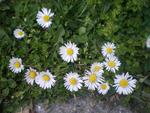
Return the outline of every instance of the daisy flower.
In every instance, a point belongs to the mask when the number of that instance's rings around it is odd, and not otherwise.
[[[147,48],[150,48],[150,37],[148,37],[146,41],[146,44]]]
[[[40,74],[36,77],[35,81],[40,87],[44,89],[51,88],[53,85],[54,87],[54,85],[56,81],[55,80],[55,76],[52,75],[49,71],[48,69],[47,71],[43,71],[39,73]]]
[[[36,17],[37,19],[36,20],[39,25],[44,28],[48,28],[52,23],[52,18],[54,15],[55,14],[51,12],[51,9],[43,8],[42,8],[40,12],[39,10]]]
[[[90,68],[91,72],[93,72],[97,74],[98,73],[102,75],[104,71],[103,70],[103,63],[100,63],[96,62],[92,64]]]
[[[13,33],[15,37],[15,38],[20,39],[24,38],[25,36],[25,32],[21,29],[15,29]]]
[[[85,72],[85,77],[83,77],[84,82],[85,86],[86,87],[90,90],[94,90],[98,87],[101,82],[102,84],[103,79],[101,75],[88,71]]]
[[[118,71],[119,67],[121,64],[117,57],[113,56],[111,56],[107,58],[106,59],[104,63],[104,64],[106,68],[106,70],[110,71],[115,73],[117,69]]]
[[[29,85],[30,83],[32,86],[34,82],[36,77],[37,77],[38,73],[35,69],[32,69],[31,66],[28,70],[27,68],[27,72],[25,74],[25,79]]]
[[[103,56],[108,57],[114,55],[116,46],[115,47],[114,43],[106,42],[108,43],[105,43],[102,47],[102,52]]]
[[[64,85],[66,88],[68,90],[72,92],[75,91],[79,91],[77,90],[81,89],[82,85],[82,81],[83,82],[81,78],[79,76],[79,74],[78,74],[74,72],[75,73],[71,72],[67,74],[66,75],[64,78],[65,82]]]
[[[109,91],[110,87],[108,83],[102,83],[98,86],[97,90],[98,89],[99,94],[105,95],[106,93],[107,95],[108,89]]]
[[[15,73],[19,73],[24,69],[24,65],[22,63],[22,59],[20,58],[14,58],[13,56],[13,58],[9,60],[9,66],[10,70],[14,72]]]
[[[78,50],[79,52],[79,49],[76,45],[76,44],[69,42],[64,45],[65,46],[60,47],[60,49],[59,53],[64,61],[69,62],[73,62],[77,60],[77,55],[79,54]]]
[[[127,73],[125,75],[124,73],[120,75],[116,75],[115,79],[114,80],[114,86],[116,90],[117,93],[125,95],[131,94],[136,86],[136,80],[132,78],[132,76]]]

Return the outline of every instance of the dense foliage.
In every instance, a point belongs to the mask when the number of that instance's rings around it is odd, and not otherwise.
[[[3,112],[12,112],[22,104],[34,100],[45,98],[51,102],[57,99],[65,100],[72,95],[69,91],[67,91],[63,85],[63,79],[64,74],[70,71],[75,71],[83,75],[84,70],[88,68],[93,61],[100,61],[104,60],[101,53],[101,46],[108,41],[115,43],[117,47],[116,53],[122,63],[122,65],[119,71],[122,72],[128,72],[134,76],[138,81],[135,92],[131,95],[123,97],[124,104],[129,104],[137,107],[137,109],[142,109],[144,105],[144,113],[148,112],[150,108],[150,51],[145,46],[145,42],[150,32],[150,4],[149,0],[77,0],[8,0],[2,0],[0,3],[0,103],[3,108]],[[24,79],[24,72],[17,74],[12,73],[8,68],[9,60],[12,56],[20,57],[25,65],[34,67],[40,71],[48,69],[57,76],[58,81],[55,87],[49,90],[44,90],[38,87],[37,85],[31,86],[26,83]],[[78,61],[73,64],[63,62],[58,53],[60,46],[66,41],[71,41],[76,43],[80,49],[80,53]],[[35,18],[38,11],[43,7],[50,8],[55,14],[52,26],[48,29],[43,30],[37,23]],[[13,35],[13,30],[18,27],[23,29],[28,35],[22,40],[17,40]],[[86,95],[87,89],[83,89],[75,95]],[[112,89],[109,94],[104,98],[108,98],[116,93]],[[115,76],[107,72],[103,74],[107,78]]]

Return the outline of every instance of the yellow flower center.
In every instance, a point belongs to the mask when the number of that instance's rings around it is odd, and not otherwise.
[[[128,86],[128,81],[126,79],[122,79],[121,81],[120,79],[119,85],[124,88]]]
[[[45,81],[49,81],[50,79],[50,77],[46,74],[44,75],[43,75],[42,79]]]
[[[104,90],[108,87],[107,86],[106,84],[101,84],[101,89]]]
[[[19,31],[18,34],[20,36],[21,36],[25,33],[23,31]]]
[[[97,72],[102,68],[99,66],[95,66],[94,69],[95,72]]]
[[[43,19],[46,23],[47,22],[50,20],[50,16],[49,15],[45,15],[44,17],[43,15]]]
[[[35,79],[35,78],[37,75],[35,71],[30,71],[29,74],[30,78]]]
[[[96,74],[91,74],[89,77],[89,81],[92,83],[96,82],[97,77]]]
[[[68,48],[67,51],[67,55],[71,56],[73,53],[73,49],[72,48]]]
[[[21,65],[19,61],[16,61],[14,65],[15,67],[16,68],[20,68]]]
[[[115,61],[109,61],[108,64],[109,67],[114,68],[116,65]]]
[[[75,78],[71,78],[69,81],[71,85],[76,85],[77,84],[77,80]]]
[[[106,50],[108,54],[111,54],[113,49],[109,47],[106,49]]]

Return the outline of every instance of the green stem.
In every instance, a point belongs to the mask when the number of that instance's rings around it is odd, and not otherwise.
[[[76,111],[76,101],[77,99],[75,93],[73,94],[74,98],[74,106],[73,111]]]

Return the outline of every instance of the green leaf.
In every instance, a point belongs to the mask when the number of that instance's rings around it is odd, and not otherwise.
[[[57,37],[60,38],[63,36],[64,36],[65,32],[65,30],[62,25],[58,28],[57,33]]]
[[[150,99],[150,93],[147,93],[143,91],[142,94],[145,98],[146,97]]]
[[[7,89],[3,89],[2,92],[2,96],[4,97],[8,96],[9,92],[9,88],[5,88]]]
[[[144,80],[144,83],[149,86],[150,86],[150,80],[149,79],[145,79],[147,80]]]
[[[109,10],[111,5],[111,1],[109,0],[105,0],[104,5],[104,10],[103,8],[104,12],[105,13]]]
[[[150,58],[149,58],[145,60],[145,63],[144,68],[145,72],[146,72],[150,71]]]
[[[149,75],[145,76],[145,77],[140,79],[139,81],[142,83],[146,80],[147,80],[150,75]],[[141,76],[140,74],[139,76]]]
[[[8,5],[4,4],[0,4],[0,11],[5,11],[10,9],[10,7]]]
[[[16,98],[17,97],[19,97],[23,96],[24,92],[25,91],[19,91],[15,93]]]
[[[80,27],[79,30],[79,35],[81,35],[85,33],[86,33],[86,28],[84,27]]]
[[[14,80],[10,80],[9,83],[9,87],[11,88],[15,88],[17,84],[16,83]]]
[[[2,103],[3,99],[4,98],[0,97],[0,105]]]

